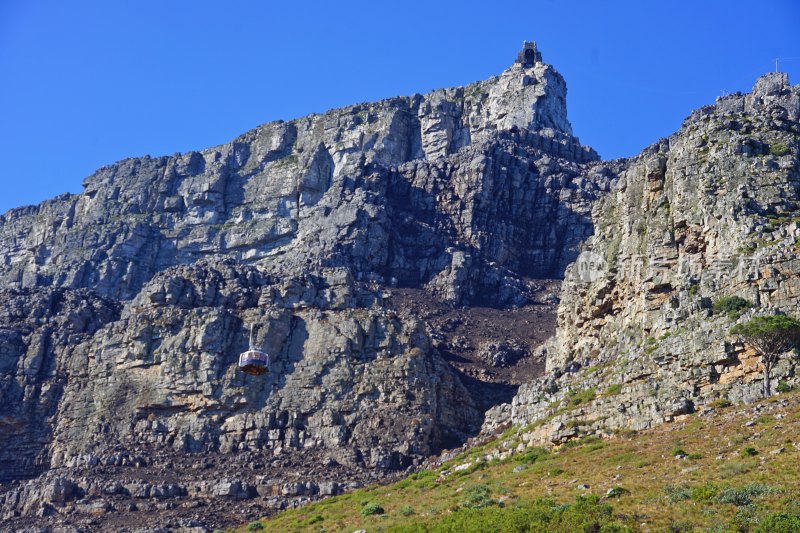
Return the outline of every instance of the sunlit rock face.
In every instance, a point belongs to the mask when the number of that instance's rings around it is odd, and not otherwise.
[[[675,134],[651,146],[635,157],[618,163],[618,180],[609,194],[593,206],[594,235],[588,239],[578,260],[567,269],[559,306],[557,333],[546,345],[548,376],[521,387],[513,403],[490,415],[489,428],[510,420],[519,425],[547,419],[534,438],[559,442],[582,433],[606,433],[616,428],[641,429],[694,412],[717,400],[751,401],[761,396],[763,374],[758,355],[729,332],[736,321],[746,321],[756,313],[780,312],[800,317],[800,153],[797,141],[800,130],[800,85],[791,86],[785,73],[770,73],[758,79],[751,93],[730,95],[692,113]],[[714,301],[734,296],[746,299],[754,307],[739,318],[712,311]],[[798,360],[787,353],[775,369],[772,380],[796,384]],[[593,391],[593,401],[578,401],[580,391]]]
[[[52,523],[67,515],[90,516],[129,511],[142,523],[157,518],[147,501],[182,499],[203,502],[221,526],[350,488],[420,463],[424,458],[460,444],[480,429],[487,398],[475,399],[482,382],[462,375],[441,352],[442,340],[432,340],[430,317],[392,304],[393,291],[411,291],[450,309],[525,307],[538,300],[544,281],[559,278],[592,231],[591,205],[610,190],[616,173],[572,135],[566,112],[566,85],[560,75],[538,55],[516,63],[497,77],[467,86],[353,106],[259,127],[222,146],[175,156],[131,158],[103,167],[84,180],[84,192],[9,211],[0,218],[0,295],[5,303],[0,314],[0,482],[40,476],[17,487],[0,487],[0,518]],[[271,371],[258,378],[237,371],[237,354],[247,349],[249,326],[255,326],[255,344],[271,355]],[[529,357],[534,347],[495,339],[502,361],[484,355],[485,366],[506,369]]]
[[[609,180],[579,178],[583,164],[597,159],[596,153],[576,142],[566,115],[566,83],[553,67],[537,61],[528,68],[517,62],[499,76],[464,87],[352,106],[290,121],[265,124],[224,145],[202,151],[166,157],[129,159],[104,167],[85,180],[83,194],[62,196],[37,206],[12,210],[0,218],[0,245],[4,251],[0,277],[8,287],[56,286],[92,289],[104,296],[130,300],[154,274],[171,266],[191,263],[203,257],[229,257],[251,263],[261,261],[265,268],[295,270],[309,265],[351,267],[356,273],[407,278],[410,283],[423,284],[458,269],[465,278],[489,264],[544,273],[560,269],[574,256],[578,241],[589,233],[589,205]],[[409,233],[408,218],[430,226],[436,240]]]

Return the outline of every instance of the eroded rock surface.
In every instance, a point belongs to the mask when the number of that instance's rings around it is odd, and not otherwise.
[[[630,159],[604,162],[574,138],[566,116],[564,80],[536,54],[494,78],[468,86],[344,108],[287,122],[266,124],[221,147],[169,157],[130,159],[105,167],[86,179],[85,190],[0,216],[0,431],[0,517],[12,528],[60,525],[85,530],[156,528],[199,532],[230,525],[396,475],[477,434],[514,424],[527,426],[526,444],[559,443],[579,436],[648,427],[715,406],[715,401],[751,401],[761,391],[758,357],[728,334],[734,322],[765,311],[800,315],[800,146],[800,89],[779,73],[761,77],[750,94],[728,96],[692,114],[677,133]],[[251,324],[257,325],[255,344],[272,355],[272,371],[263,377],[246,376],[235,369]],[[726,296],[746,297],[754,306],[739,317],[712,312],[712,303]],[[797,361],[788,356],[775,368],[775,379],[797,386]]]
[[[566,115],[566,84],[554,68],[537,60],[515,64],[499,76],[464,87],[358,105],[256,128],[227,144],[199,152],[129,159],[104,167],[85,180],[84,192],[13,210],[0,217],[0,280],[4,304],[0,325],[0,515],[11,526],[59,524],[87,529],[156,527],[205,529],[227,525],[395,474],[478,433],[486,408],[511,398],[518,384],[541,372],[543,359],[532,352],[553,329],[553,288],[592,230],[591,205],[609,191],[616,174],[573,136]],[[235,366],[251,324],[257,325],[256,344],[272,356],[272,372],[262,377],[245,376]],[[508,308],[511,317],[494,329],[490,323]]]
[[[566,85],[552,66],[539,62],[528,69],[517,63],[497,77],[465,87],[347,107],[286,122],[267,123],[222,146],[175,156],[128,159],[102,168],[85,180],[83,194],[62,196],[37,206],[13,209],[0,218],[0,279],[8,287],[60,286],[70,288],[93,288],[99,295],[130,300],[160,270],[206,257],[225,256],[252,263],[261,260],[270,268],[295,271],[308,265],[351,267],[357,274],[417,284],[432,282],[443,296],[466,304],[485,273],[492,279],[487,283],[505,287],[504,300],[521,300],[519,284],[504,279],[507,270],[552,278],[574,258],[579,242],[590,233],[590,204],[608,184],[604,175],[587,181],[580,165],[597,160],[597,154],[576,142],[566,117]],[[462,278],[469,287],[454,287]]]
[[[548,376],[522,386],[512,404],[494,410],[487,425],[539,423],[535,440],[558,442],[586,433],[606,433],[623,428],[639,429],[675,419],[720,401],[751,401],[761,395],[762,371],[758,356],[729,333],[736,321],[748,320],[754,313],[779,312],[800,317],[800,86],[791,86],[785,74],[773,73],[759,78],[751,93],[730,95],[691,114],[678,132],[652,146],[637,157],[616,163],[622,167],[612,192],[596,204],[593,216],[595,235],[588,239],[580,257],[567,271],[558,312],[557,334],[546,344]],[[754,307],[739,317],[713,312],[713,303],[732,295],[748,300]],[[797,385],[798,358],[787,353],[774,371],[774,381]]]

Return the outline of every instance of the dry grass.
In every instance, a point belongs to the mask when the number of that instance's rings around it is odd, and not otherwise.
[[[706,415],[692,415],[679,422],[602,441],[587,439],[582,444],[547,453],[517,454],[504,461],[488,461],[456,473],[451,467],[467,462],[479,453],[467,453],[434,472],[422,471],[392,485],[370,487],[287,512],[263,521],[266,531],[352,531],[363,528],[370,532],[402,529],[436,521],[475,502],[493,505],[501,501],[507,508],[546,497],[560,503],[574,502],[577,494],[594,494],[605,500],[608,490],[618,486],[624,490],[620,496],[608,499],[616,519],[636,531],[747,530],[770,513],[787,509],[800,513],[800,449],[794,446],[800,440],[800,393],[789,393],[761,402],[762,412],[754,415],[752,406],[734,406],[719,409]],[[360,512],[369,503],[379,504],[386,512],[372,515]],[[686,452],[690,458],[675,459],[673,451],[678,448]],[[744,448],[754,448],[758,455],[743,454]],[[745,428],[745,423],[753,419],[757,424]],[[448,469],[453,473],[442,477],[441,472]],[[513,470],[522,464],[525,468],[517,473]],[[589,485],[589,489],[579,490],[581,484]]]

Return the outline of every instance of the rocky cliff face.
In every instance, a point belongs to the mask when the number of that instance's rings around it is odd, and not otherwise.
[[[591,205],[608,190],[615,175],[573,137],[566,116],[564,81],[552,67],[538,61],[527,67],[518,62],[498,77],[465,87],[359,105],[260,127],[221,147],[169,157],[129,159],[103,168],[85,180],[83,194],[61,196],[37,206],[15,209],[0,217],[0,276],[4,305],[0,320],[0,429],[0,516],[16,526],[34,520],[110,528],[115,521],[188,527],[234,523],[403,469],[478,432],[486,407],[504,396],[480,385],[494,367],[503,367],[512,384],[540,368],[529,362],[539,323],[549,334],[553,299],[550,278],[559,278],[592,230]],[[248,325],[258,324],[257,344],[272,355],[272,371],[260,379],[238,373],[235,359],[246,346]],[[499,336],[484,317],[511,305],[527,323]],[[471,362],[489,370],[463,375],[456,367]]]
[[[628,160],[603,162],[573,137],[566,116],[564,81],[551,66],[542,63],[535,48],[501,75],[473,85],[345,108],[258,128],[221,147],[169,157],[129,159],[101,169],[85,180],[85,190],[0,216],[0,515],[12,527],[59,524],[89,529],[157,527],[194,532],[235,523],[391,476],[475,434],[511,424],[529,426],[525,441],[559,443],[583,434],[649,427],[725,401],[749,401],[760,391],[758,358],[727,333],[737,318],[713,312],[713,302],[730,295],[745,298],[755,306],[800,315],[800,145],[800,89],[778,73],[760,78],[751,94],[726,97],[692,114],[677,133]],[[258,325],[256,343],[273,357],[272,372],[262,377],[244,376],[235,366],[251,324]],[[797,385],[797,362],[786,357],[775,370],[776,377]]]
[[[728,333],[736,318],[712,310],[713,303],[731,295],[746,299],[755,307],[800,316],[800,95],[800,86],[791,86],[784,74],[772,73],[759,79],[751,93],[730,95],[691,114],[677,133],[652,146],[633,159],[615,163],[621,170],[612,192],[594,206],[595,235],[588,239],[578,260],[567,271],[558,312],[557,333],[546,346],[548,376],[522,387],[511,405],[495,411],[489,425],[511,420],[516,424],[540,424],[534,431],[536,439],[559,442],[585,432],[607,432],[621,428],[640,429],[711,406],[715,400],[750,401],[760,394],[761,371],[758,358]],[[776,378],[796,385],[798,361],[787,354],[776,370]],[[747,320],[754,310],[738,319]]]
[[[598,159],[594,152],[577,144],[566,117],[564,80],[551,66],[539,63],[528,69],[516,63],[499,77],[465,87],[347,107],[287,122],[269,123],[245,134],[230,143],[204,151],[166,157],[130,159],[102,168],[84,181],[85,193],[60,197],[37,206],[12,210],[0,219],[0,245],[4,251],[0,278],[9,287],[55,286],[92,289],[104,296],[131,300],[156,272],[210,256],[224,256],[251,263],[261,260],[269,269],[294,271],[307,265],[345,266],[365,276],[396,277],[414,284],[427,283],[438,275],[477,269],[498,271],[487,263],[514,268],[526,262],[525,252],[541,256],[528,270],[547,276],[564,267],[588,232],[589,204],[603,184],[579,178],[579,164]],[[554,218],[558,222],[548,236],[533,230]],[[422,236],[409,234],[409,229],[430,229]]]

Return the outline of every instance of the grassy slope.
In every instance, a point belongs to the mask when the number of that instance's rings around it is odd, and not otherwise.
[[[800,446],[800,394],[793,392],[776,396],[753,406],[733,406],[688,416],[684,420],[645,431],[604,440],[588,439],[549,453],[531,447],[504,460],[483,461],[458,472],[453,467],[468,463],[494,449],[516,446],[515,430],[507,431],[500,439],[456,458],[434,472],[423,471],[392,485],[371,487],[333,498],[263,520],[264,531],[383,531],[484,530],[503,516],[522,515],[528,525],[540,508],[556,514],[565,510],[548,503],[533,509],[530,503],[543,498],[562,504],[575,502],[579,494],[599,495],[600,501],[585,512],[607,512],[609,503],[613,511],[599,523],[614,522],[636,531],[685,531],[711,529],[715,531],[756,530],[764,517],[779,510],[800,514],[800,449],[793,444]],[[565,517],[558,525],[538,526],[532,530],[583,530]],[[377,503],[386,513],[361,516],[366,503]],[[624,489],[620,497],[607,497],[607,490],[616,487]],[[690,456],[681,460],[674,457],[679,448]],[[758,454],[746,455],[745,448],[753,448]],[[578,489],[581,484],[589,484],[589,489]],[[478,512],[467,508],[484,507]]]

